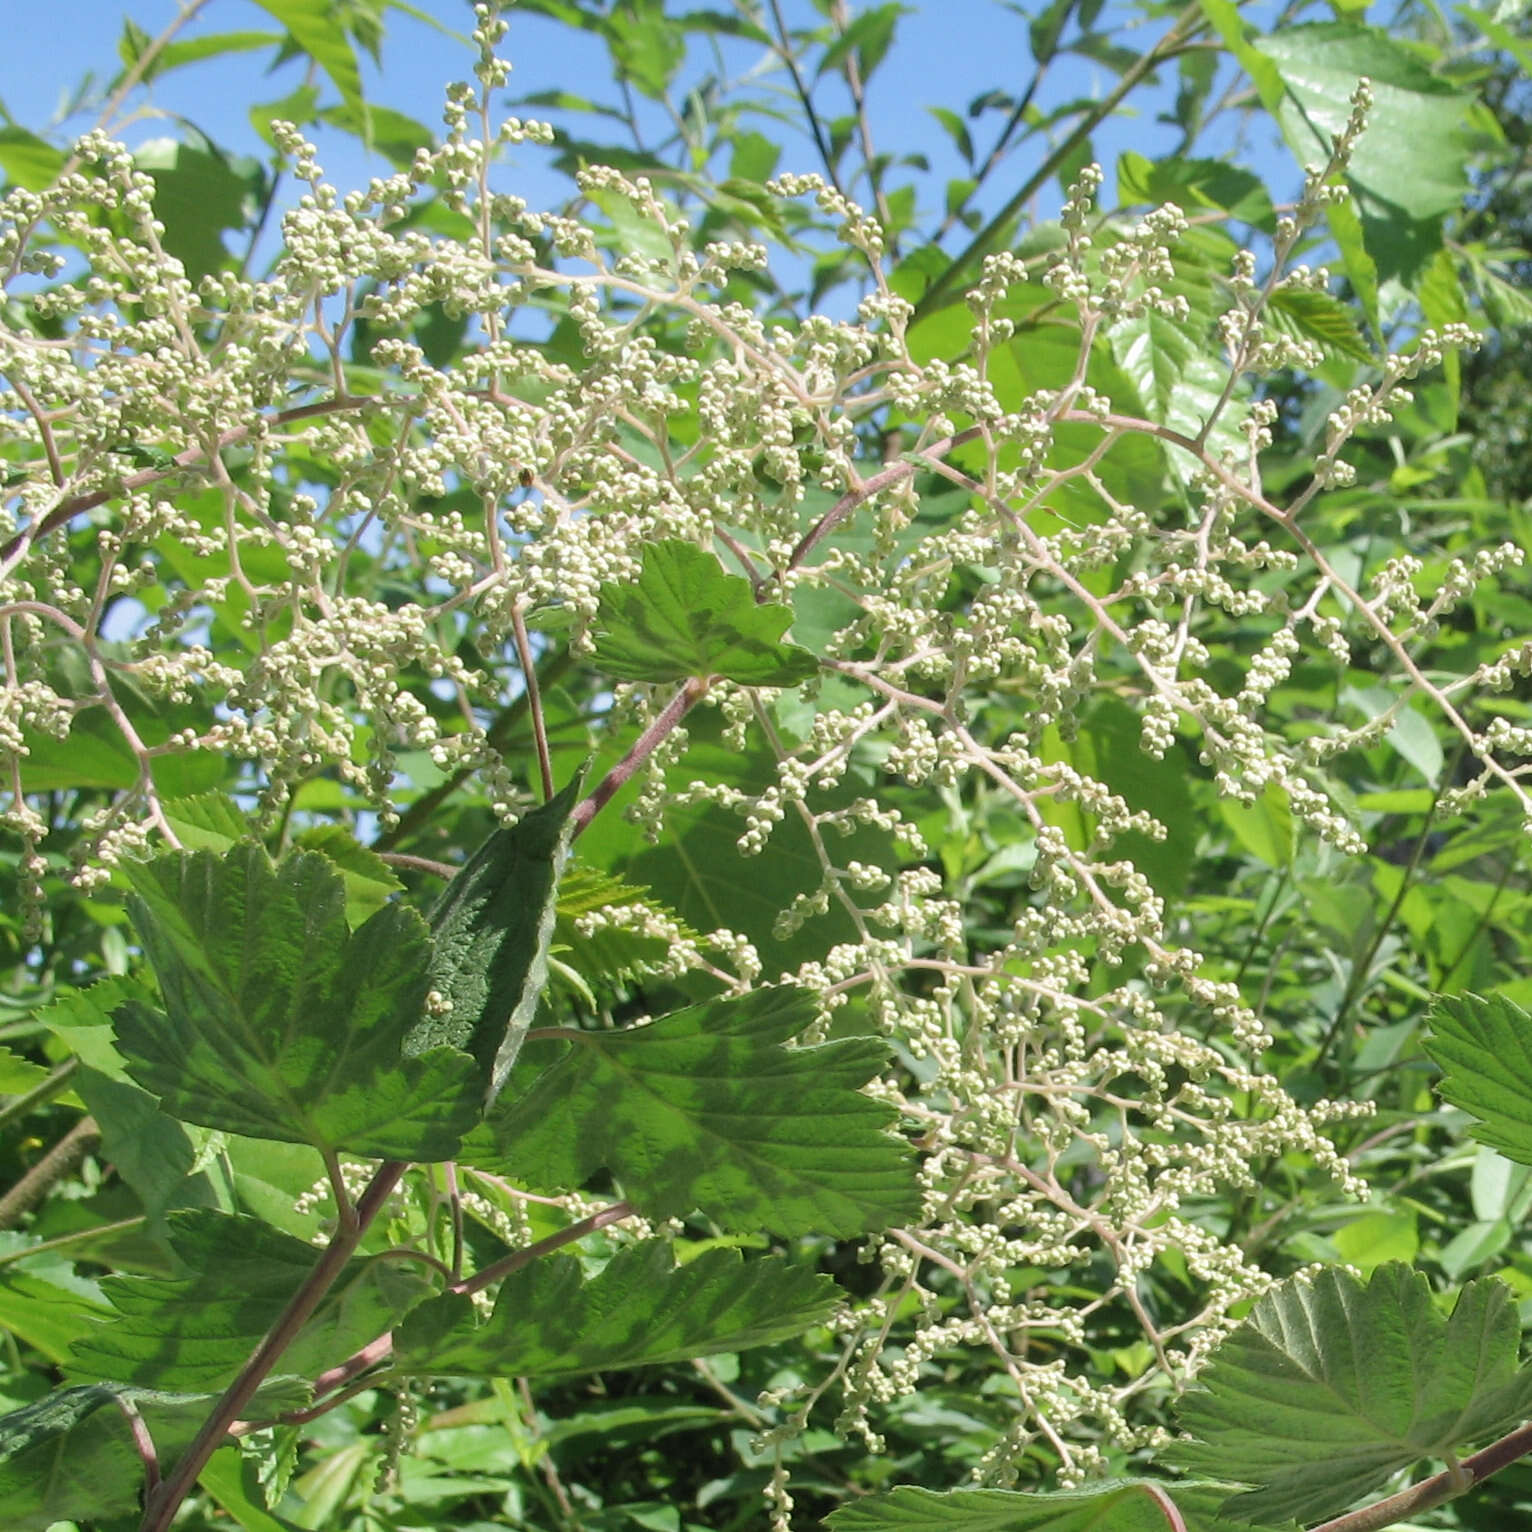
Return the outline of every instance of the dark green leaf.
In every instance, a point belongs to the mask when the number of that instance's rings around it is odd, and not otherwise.
[[[154,178],[154,215],[166,226],[162,240],[167,251],[181,261],[192,281],[220,269],[229,256],[221,239],[222,230],[244,228],[247,208],[259,191],[264,173],[254,160],[233,162],[219,154],[170,139],[157,139],[141,145],[135,153],[135,164]]]
[[[415,1308],[395,1335],[394,1364],[401,1373],[417,1375],[561,1377],[671,1362],[762,1345],[794,1336],[825,1319],[839,1299],[833,1280],[772,1257],[743,1260],[736,1250],[711,1249],[677,1269],[667,1242],[653,1239],[619,1251],[596,1278],[583,1282],[578,1261],[562,1256],[536,1261],[505,1279],[489,1321],[480,1323],[469,1298],[446,1295]]]
[[[179,1390],[216,1392],[229,1384],[313,1269],[320,1253],[312,1244],[277,1231],[258,1219],[184,1208],[167,1215],[172,1248],[191,1276],[170,1278],[123,1276],[105,1278],[101,1287],[118,1314],[74,1343],[68,1369],[77,1376]],[[281,1359],[283,1371],[310,1377],[339,1362],[386,1331],[434,1290],[425,1267],[378,1260],[352,1261]]]
[[[479,1069],[484,1104],[494,1101],[514,1063],[546,979],[548,950],[555,923],[557,886],[568,851],[570,814],[581,786],[578,777],[547,803],[522,818],[515,826],[496,831],[453,878],[430,916],[434,951],[430,973],[432,989],[451,1003],[445,1014],[423,1016],[411,1029],[405,1048],[411,1055],[447,1046],[471,1054]]]
[[[105,1384],[62,1389],[0,1419],[0,1522],[11,1532],[43,1532],[55,1522],[139,1516],[145,1469],[133,1443],[125,1407],[133,1410],[147,1426],[161,1464],[172,1462],[190,1442],[216,1402],[213,1395],[164,1393]],[[286,1378],[266,1385],[253,1403],[263,1414],[302,1407],[307,1398],[301,1386]]]
[[[1439,1459],[1521,1422],[1532,1407],[1532,1369],[1518,1370],[1519,1323],[1512,1289],[1493,1279],[1468,1284],[1448,1319],[1437,1309],[1427,1278],[1399,1263],[1380,1265],[1367,1285],[1339,1266],[1283,1282],[1260,1300],[1250,1318],[1221,1343],[1200,1379],[1202,1386],[1181,1399],[1179,1421],[1198,1440],[1175,1443],[1173,1460],[1211,1478],[1253,1487],[1228,1503],[1230,1517],[1262,1521],[1292,1517],[1306,1524],[1338,1513],[1385,1486],[1394,1475],[1425,1459]]]
[[[500,1106],[485,1125],[500,1157],[490,1166],[469,1146],[464,1156],[481,1168],[501,1168],[542,1187],[578,1187],[601,1167],[619,1175],[626,1196],[645,1215],[664,1218],[700,1208],[725,1229],[854,1236],[912,1217],[919,1204],[906,1146],[888,1133],[890,1109],[859,1093],[887,1056],[880,1038],[848,1038],[790,1050],[783,1046],[815,1016],[811,998],[801,990],[779,987],[691,1006],[638,1028],[584,1033],[521,1096]]]
[[[433,1159],[449,1157],[478,1112],[472,1059],[448,1048],[401,1059],[401,1045],[420,1017],[429,982],[431,943],[421,918],[399,904],[384,907],[353,934],[345,926],[345,883],[326,856],[298,852],[275,870],[260,847],[241,843],[220,858],[209,852],[179,853],[132,867],[132,918],[161,984],[165,1014],[131,1002],[117,1013],[117,1037],[131,1074],[176,1117],[228,1131],[382,1158]]]
[[[1233,1532],[1217,1515],[1218,1504],[1227,1499],[1227,1490],[1214,1485],[1120,1481],[1104,1482],[1083,1490],[1043,1494],[973,1489],[936,1492],[923,1488],[903,1487],[841,1507],[824,1519],[831,1532],[1166,1532],[1172,1525],[1160,1496],[1168,1497],[1181,1515],[1188,1532]]]
[[[181,1196],[196,1159],[196,1148],[183,1125],[161,1111],[153,1096],[138,1087],[87,1067],[79,1071],[75,1086],[101,1130],[103,1154],[138,1195],[147,1213],[155,1218]]]

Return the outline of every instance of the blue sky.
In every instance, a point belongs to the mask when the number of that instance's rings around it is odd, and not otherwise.
[[[945,178],[961,173],[961,163],[925,107],[940,104],[962,112],[976,92],[994,85],[1019,90],[1030,76],[1025,17],[998,0],[909,0],[910,12],[900,22],[898,43],[872,82],[869,95],[873,130],[879,149],[927,153],[936,172],[926,198],[939,199]],[[125,13],[155,34],[177,14],[173,0],[8,0],[4,71],[0,71],[0,99],[15,121],[38,131],[54,120],[88,70],[107,80],[119,65],[116,50]],[[296,62],[266,79],[263,53],[248,53],[179,70],[155,85],[153,103],[187,118],[232,152],[265,152],[245,115],[250,103],[282,97],[300,82]],[[382,78],[368,78],[368,96],[437,128],[443,84],[470,72],[469,47],[397,10],[390,15]],[[512,95],[555,88],[599,95],[608,87],[608,66],[603,45],[542,17],[511,9],[507,51],[514,64]],[[1152,121],[1174,82],[1136,118],[1121,118],[1097,134],[1095,148],[1111,183],[1116,154],[1127,146],[1151,155],[1174,145],[1176,134]],[[1102,96],[1116,83],[1109,69],[1084,58],[1068,57],[1055,63],[1047,94],[1056,99]],[[212,0],[185,34],[276,29],[271,17],[250,0]],[[343,135],[320,132],[321,160],[331,180],[344,188],[364,180],[381,167]],[[565,187],[526,153],[506,169],[533,205],[560,202]],[[1283,194],[1295,188],[1297,171],[1278,148],[1258,148],[1254,165]],[[460,35],[472,25],[468,0],[414,0],[417,7]],[[992,205],[1031,170],[1035,155],[1027,148],[1002,171],[994,184]],[[781,169],[817,169],[811,143],[787,137]],[[818,18],[808,0],[782,0],[789,24],[811,25]],[[129,127],[130,141],[167,132],[165,124],[146,121]],[[748,67],[760,49],[743,43],[730,54],[731,66]],[[993,116],[973,130],[982,154],[1001,119]],[[1040,215],[1052,215],[1062,194],[1050,186],[1037,199]],[[54,131],[66,137],[90,123],[83,115]],[[1146,29],[1122,39],[1139,48],[1153,35]],[[1103,23],[1119,8],[1107,5]]]

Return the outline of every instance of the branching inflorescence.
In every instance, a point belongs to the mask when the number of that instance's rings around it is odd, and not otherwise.
[[[1268,1276],[1194,1209],[1292,1152],[1350,1192],[1363,1190],[1327,1132],[1364,1106],[1294,1100],[1262,1066],[1266,1023],[1167,912],[1165,894],[1118,844],[1160,841],[1167,827],[1069,756],[1070,731],[1094,708],[1131,720],[1137,750],[1196,758],[1230,799],[1282,794],[1295,817],[1344,854],[1362,845],[1321,769],[1328,758],[1380,739],[1409,705],[1438,710],[1472,762],[1454,797],[1505,788],[1532,824],[1524,729],[1475,723],[1474,701],[1532,667],[1525,648],[1442,684],[1419,663],[1419,645],[1476,584],[1521,562],[1512,545],[1471,554],[1426,598],[1400,562],[1359,588],[1305,532],[1305,512],[1348,471],[1341,451],[1357,428],[1387,419],[1415,374],[1473,338],[1459,325],[1423,334],[1338,407],[1311,479],[1278,498],[1261,487],[1276,418],[1261,377],[1316,359],[1270,318],[1274,294],[1324,291],[1328,275],[1289,262],[1339,188],[1368,94],[1280,230],[1267,274],[1241,253],[1217,327],[1226,361],[1197,423],[1153,418],[1110,397],[1097,358],[1154,343],[1159,322],[1186,319],[1175,249],[1188,221],[1170,205],[1128,227],[1096,213],[1094,169],[1072,188],[1054,253],[989,257],[945,356],[909,326],[914,307],[886,278],[880,224],[817,176],[783,176],[774,195],[811,198],[867,262],[868,290],[854,317],[762,318],[740,296],[769,251],[719,239],[695,253],[688,225],[650,182],[592,168],[579,184],[643,233],[615,258],[590,226],[490,189],[497,151],[549,136],[540,123],[490,121],[501,24],[481,14],[479,83],[451,92],[444,144],[360,193],[338,194],[296,128],[275,126],[305,194],[283,220],[281,255],[263,280],[225,272],[192,281],[161,245],[150,181],[121,147],[92,135],[58,185],[5,197],[0,252],[10,297],[0,347],[16,530],[0,552],[0,753],[33,912],[55,848],[27,763],[39,742],[112,736],[132,776],[79,824],[71,876],[88,891],[145,843],[177,841],[163,783],[205,752],[243,760],[257,813],[274,822],[327,772],[367,798],[385,840],[398,833],[401,763],[424,755],[447,780],[472,779],[507,821],[553,781],[546,688],[588,656],[603,589],[635,580],[649,544],[673,538],[711,549],[765,601],[791,603],[820,671],[795,694],[701,676],[678,688],[614,681],[601,727],[633,746],[575,820],[582,828],[629,778],[639,785],[627,811],[662,841],[678,811],[716,809],[738,819],[739,878],[789,825],[809,850],[815,874],[775,921],[785,939],[834,910],[852,935],[788,969],[822,997],[824,1029],[848,1006],[896,1041],[903,1064],[877,1088],[903,1112],[924,1153],[925,1220],[870,1245],[882,1286],[843,1314],[836,1376],[768,1401],[789,1428],[833,1385],[843,1426],[877,1442],[879,1410],[914,1390],[924,1363],[956,1347],[992,1351],[1014,1386],[1014,1428],[985,1461],[992,1482],[1007,1482],[1029,1441],[1046,1437],[1072,1479],[1157,1429],[1134,1406],[1185,1380]],[[916,788],[954,813],[1006,815],[1023,850],[1008,930],[966,930],[963,872],[933,864],[909,806]],[[1267,704],[1300,659],[1345,666],[1355,644],[1387,656],[1392,703],[1364,724],[1291,737]],[[586,920],[659,934],[672,956],[739,990],[784,977],[767,950],[727,927],[698,937],[642,902]],[[1072,1365],[1106,1316],[1130,1314],[1154,1362],[1116,1385]],[[774,763],[768,786],[688,772],[688,744],[700,730]],[[1170,1250],[1181,1253],[1195,1295],[1182,1313],[1150,1312],[1137,1279]],[[428,357],[412,326],[431,312],[466,326],[470,342],[449,367]],[[1245,665],[1233,683],[1211,669],[1206,633],[1237,618]],[[528,713],[542,771],[508,748],[494,721],[513,705]],[[1131,464],[1150,459],[1181,487],[1169,504],[1135,500]],[[149,737],[127,699],[154,698],[174,724]],[[1025,356],[1043,345],[1067,362],[1044,387]],[[881,862],[845,852],[853,832],[885,848]],[[1026,1267],[1058,1274],[1015,1290]],[[439,233],[412,216],[430,200]]]

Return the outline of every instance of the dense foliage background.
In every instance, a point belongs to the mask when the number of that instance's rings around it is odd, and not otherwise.
[[[367,1264],[299,1346],[324,1408],[275,1392],[191,1487],[183,1526],[684,1528],[915,1527],[1514,1526],[1532,1507],[1516,1426],[1532,1414],[1516,1338],[1532,1297],[1532,945],[1525,267],[1528,31],[1522,11],[1077,1],[986,7],[966,100],[881,102],[906,7],[521,0],[610,59],[607,76],[519,98],[501,25],[481,11],[439,124],[390,106],[388,61],[407,8],[380,0],[259,0],[260,25],[231,31],[211,0],[123,23],[120,75],[81,86],[66,122],[0,128],[5,543],[0,549],[0,782],[4,782],[0,1310],[6,1524],[137,1525],[134,1443],[101,1460],[128,1498],[81,1510],[38,1490],[37,1442],[77,1467],[103,1444],[33,1412],[62,1383],[217,1395],[296,1281],[291,1242],[355,1234]],[[511,1047],[432,1034],[508,1082],[488,1129],[430,1113],[421,1074],[374,1075],[365,1049],[324,1067],[373,1084],[371,1118],[265,1077],[185,1000],[272,911],[335,899],[333,945],[379,909],[436,909],[444,880],[506,823],[527,866],[567,816],[574,852],[556,891],[523,895]],[[651,1352],[554,1333],[571,1290],[533,1287],[497,1313],[519,1365],[403,1327],[412,1303],[535,1245],[546,1267],[625,1298]],[[642,1311],[658,1239],[703,1292],[732,1250],[781,1308],[712,1347]],[[250,143],[220,144],[198,127],[197,70],[248,57]],[[251,833],[310,892],[234,899]],[[672,1062],[628,1067],[624,1029],[681,1015]],[[1366,1522],[1347,1511],[1445,1467],[1442,1492]],[[319,959],[295,937],[240,992],[242,1005]],[[332,187],[320,163],[342,145],[377,162],[370,188]],[[282,1047],[293,1057],[318,994],[342,1016],[351,979],[293,1000]],[[925,116],[926,152],[882,149],[889,114]],[[354,974],[416,949],[404,913]],[[181,1415],[147,1394],[132,1410],[179,1443]],[[422,1162],[367,1203],[372,1160]],[[363,1345],[397,1324],[395,1367]],[[969,1497],[880,1499],[897,1484]]]

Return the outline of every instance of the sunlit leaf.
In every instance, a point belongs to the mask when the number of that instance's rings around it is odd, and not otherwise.
[[[1501,1433],[1524,1419],[1532,1405],[1532,1370],[1518,1369],[1519,1324],[1513,1290],[1493,1279],[1468,1284],[1448,1317],[1437,1308],[1427,1278],[1398,1262],[1378,1267],[1367,1284],[1339,1266],[1283,1282],[1260,1300],[1249,1318],[1224,1341],[1179,1407],[1180,1425],[1197,1440],[1176,1442],[1171,1456],[1194,1473],[1250,1487],[1227,1506],[1230,1517],[1263,1521],[1292,1517],[1307,1524],[1336,1514],[1383,1487],[1399,1471]]]
[[[818,665],[811,653],[781,640],[792,619],[791,608],[775,603],[757,604],[746,578],[726,574],[713,554],[681,540],[650,543],[644,550],[641,575],[633,584],[604,586],[594,629],[597,664],[614,679],[660,683],[719,675],[743,685],[792,686],[814,674]]]

